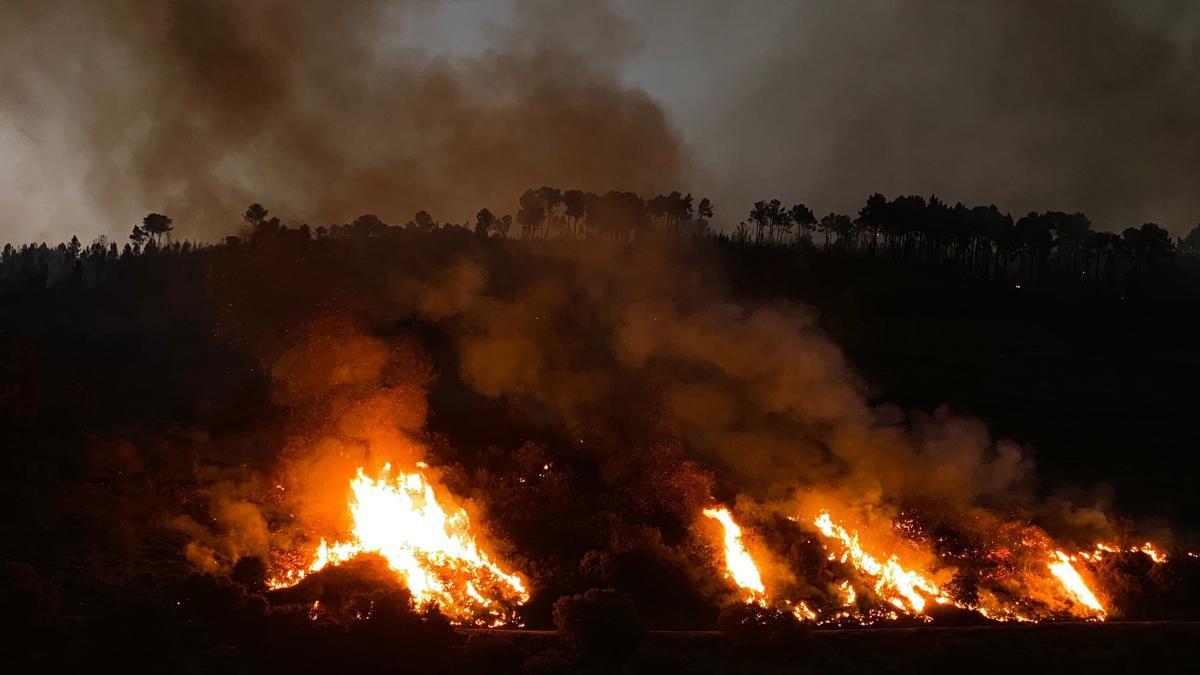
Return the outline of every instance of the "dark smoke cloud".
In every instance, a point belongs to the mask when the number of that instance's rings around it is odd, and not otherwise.
[[[1200,13],[1195,3],[1104,0],[918,0],[910,2],[857,0],[795,4],[787,15],[757,29],[758,40],[772,46],[730,79],[715,101],[723,111],[698,138],[697,163],[711,168],[720,201],[741,211],[754,200],[773,195],[805,201],[821,212],[833,209],[854,212],[868,192],[938,194],[953,201],[996,204],[1015,213],[1051,208],[1087,211],[1100,227],[1118,230],[1153,220],[1181,235],[1200,219],[1200,194],[1193,188],[1200,174]],[[716,27],[701,27],[707,34],[720,35]]]
[[[636,444],[658,435],[679,438],[718,472],[726,486],[764,499],[784,496],[797,486],[823,486],[876,502],[921,499],[961,507],[986,502],[1027,503],[1033,486],[1031,465],[1014,444],[994,441],[982,423],[943,412],[906,416],[870,401],[857,374],[803,306],[751,306],[723,288],[721,277],[701,262],[648,246],[635,251],[593,247],[587,251],[548,248],[511,267],[512,260],[465,258],[451,265],[420,297],[416,307],[424,317],[444,324],[455,336],[461,374],[466,383],[485,395],[508,397],[584,435],[631,433],[622,441]],[[633,450],[615,441],[614,453]]]
[[[514,26],[494,29],[475,56],[457,58],[420,53],[389,40],[393,27],[427,9],[423,3],[234,1],[6,2],[0,18],[4,65],[0,80],[13,136],[38,154],[19,164],[23,183],[63,201],[71,187],[46,188],[67,178],[29,175],[56,163],[62,174],[82,173],[83,200],[94,204],[97,223],[55,223],[51,228],[60,237],[79,230],[123,234],[148,210],[164,211],[176,217],[179,234],[210,237],[231,231],[249,201],[268,201],[281,211],[317,224],[345,222],[367,210],[399,223],[421,208],[461,223],[482,205],[508,211],[522,189],[547,183],[651,192],[674,184],[684,165],[682,149],[662,110],[647,95],[619,84],[614,68],[641,38],[603,2],[568,8],[554,3],[521,3]],[[585,28],[604,38],[574,43]],[[52,204],[36,217],[56,218]]]

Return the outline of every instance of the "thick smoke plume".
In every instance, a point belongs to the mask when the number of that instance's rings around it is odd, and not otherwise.
[[[0,14],[0,88],[4,89],[5,142],[17,149],[15,171],[26,205],[4,216],[24,227],[72,215],[71,205],[92,204],[96,223],[70,223],[73,232],[123,234],[150,209],[176,215],[178,234],[211,239],[231,232],[244,205],[268,196],[277,209],[318,226],[347,221],[368,208],[388,222],[402,222],[419,209],[462,223],[483,204],[501,211],[514,208],[513,197],[531,185],[566,183],[597,191],[617,188],[652,193],[674,184],[684,165],[682,149],[662,110],[647,95],[618,84],[615,67],[639,36],[602,2],[567,8],[556,3],[521,3],[515,26],[489,32],[489,43],[470,57],[433,56],[394,43],[392,30],[428,7],[418,2],[280,2],[275,0],[84,3],[65,1],[6,3]],[[586,55],[567,38],[584,27],[603,30],[607,39],[586,42]]]
[[[460,371],[465,382],[484,395],[508,397],[581,434],[606,435],[615,453],[654,436],[679,439],[719,475],[727,488],[762,499],[782,498],[798,487],[842,490],[860,501],[937,503],[959,509],[978,504],[1027,504],[1036,486],[1031,466],[1015,444],[992,440],[984,424],[942,411],[909,417],[894,407],[869,401],[864,384],[804,306],[749,304],[723,288],[720,273],[652,246],[633,252],[610,249],[547,251],[516,267],[493,259],[457,261],[420,294],[417,307],[421,314],[446,326],[456,339]]]
[[[256,296],[272,297],[271,283],[252,292],[222,322],[229,337],[275,334],[254,344],[272,379],[271,401],[284,412],[284,442],[276,461],[253,481],[273,494],[260,519],[273,524],[274,549],[290,549],[345,528],[345,486],[357,467],[426,460],[443,471],[452,492],[473,499],[475,512],[491,514],[492,529],[512,533],[505,549],[535,558],[543,531],[522,532],[522,521],[582,517],[598,528],[578,575],[613,568],[612,556],[633,550],[657,560],[678,559],[695,579],[711,566],[711,555],[693,551],[713,538],[695,533],[699,511],[721,500],[762,524],[830,509],[871,533],[886,533],[911,513],[985,537],[1004,535],[1009,522],[1036,522],[1071,542],[1115,537],[1115,525],[1092,496],[1044,500],[1031,462],[1017,444],[992,438],[984,424],[943,410],[907,412],[877,400],[805,306],[755,301],[728,287],[719,254],[701,244],[681,251],[648,242],[636,248],[598,242],[584,248],[565,241],[527,245],[474,238],[411,234],[369,278],[355,277],[331,257],[269,270],[272,278],[296,280],[313,291],[305,302],[273,303],[274,316],[258,313]],[[241,505],[220,485],[211,499],[216,529],[194,540],[224,568],[234,563],[255,527],[233,519]],[[582,464],[597,471],[596,502],[530,486],[514,496],[512,482],[564,480]],[[502,422],[453,409],[442,411],[441,435],[427,430],[431,395],[444,403],[474,396],[499,404]],[[453,438],[481,438],[504,453],[474,457],[453,446]],[[794,562],[778,561],[768,572],[797,584]],[[473,393],[438,394],[440,380]],[[538,448],[510,446],[515,423],[518,440],[541,442]],[[320,314],[328,299],[342,298],[328,316]]]
[[[716,108],[725,111],[704,125],[705,153],[721,160],[711,164],[718,202],[747,204],[768,194],[852,213],[869,192],[937,194],[952,201],[995,203],[1014,214],[1047,207],[1086,211],[1101,228],[1118,230],[1152,220],[1182,235],[1200,215],[1200,198],[1192,187],[1200,173],[1200,139],[1194,119],[1200,118],[1200,15],[1194,2],[1166,0],[983,0],[851,1],[799,3],[741,14],[766,17],[770,23],[749,21],[757,43],[769,45],[727,82]],[[728,32],[723,22],[705,23],[716,11],[694,13],[699,30],[717,42]]]

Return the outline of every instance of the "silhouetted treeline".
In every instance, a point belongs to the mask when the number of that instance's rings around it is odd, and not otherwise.
[[[402,231],[460,230],[484,237],[532,239],[599,239],[636,244],[647,239],[713,238],[735,248],[796,247],[808,253],[885,259],[948,268],[969,278],[1032,285],[1050,283],[1116,293],[1147,292],[1168,288],[1200,290],[1200,223],[1183,238],[1174,239],[1155,222],[1127,228],[1120,233],[1095,230],[1086,214],[1055,211],[1031,212],[1017,219],[993,206],[949,205],[937,197],[871,195],[855,216],[831,212],[819,218],[802,202],[789,207],[777,199],[757,202],[744,219],[728,232],[709,228],[715,212],[712,202],[675,191],[646,199],[632,192],[610,191],[603,194],[544,186],[521,193],[516,214],[498,215],[486,207],[479,210],[473,222],[441,222],[423,209],[402,225],[389,224],[374,214],[364,214],[346,224],[288,226],[257,202],[243,214],[242,235],[226,237],[225,245],[338,238],[368,238],[394,236]],[[184,253],[203,244],[172,240],[173,219],[153,212],[133,228],[123,247],[103,235],[85,247],[76,237],[57,246],[6,244],[0,257],[0,285],[29,287],[91,282],[120,257],[155,252]]]
[[[1064,282],[1112,290],[1155,288],[1179,280],[1171,259],[1177,255],[1189,259],[1181,264],[1194,270],[1200,263],[1200,224],[1176,242],[1164,228],[1152,222],[1119,233],[1096,231],[1086,214],[1055,211],[1031,212],[1016,219],[994,206],[949,205],[937,197],[899,196],[890,200],[880,193],[871,195],[855,217],[832,212],[818,219],[804,203],[788,207],[779,200],[758,201],[728,239],[741,246],[797,245],[847,255],[876,257],[949,267],[973,278],[1013,281],[1017,283]]]

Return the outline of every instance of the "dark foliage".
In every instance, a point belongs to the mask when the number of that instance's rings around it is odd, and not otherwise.
[[[578,655],[586,661],[596,661],[622,664],[632,655],[644,638],[645,629],[638,618],[636,608],[630,597],[611,589],[598,589],[592,588],[582,594],[561,597],[554,605],[554,622],[557,629],[569,637]]]

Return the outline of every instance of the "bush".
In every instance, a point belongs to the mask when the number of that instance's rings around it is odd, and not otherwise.
[[[756,604],[740,603],[724,608],[718,618],[718,629],[735,644],[748,645],[757,645],[778,644],[803,639],[808,636],[811,628],[798,620],[792,613],[777,609],[760,606]]]
[[[585,659],[612,662],[624,662],[634,653],[645,635],[645,630],[637,618],[635,605],[628,595],[609,589],[591,589],[580,595],[564,596],[555,601],[553,613],[556,628],[570,638],[578,655]]]

